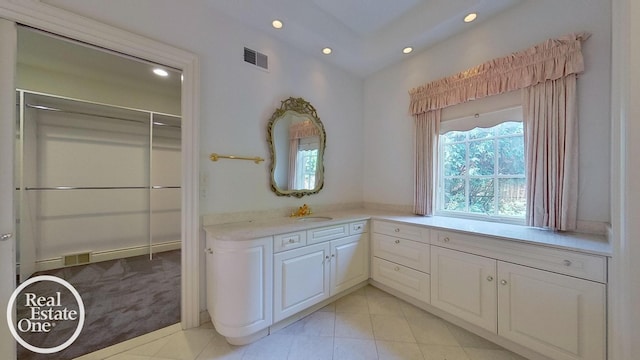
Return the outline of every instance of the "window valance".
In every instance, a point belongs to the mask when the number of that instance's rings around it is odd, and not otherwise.
[[[299,139],[308,137],[317,136],[320,134],[318,127],[313,124],[310,120],[306,120],[301,122],[291,124],[289,128],[289,135],[290,139]]]
[[[409,91],[410,97],[410,114],[415,115],[429,111],[443,108],[468,101],[524,88],[549,80],[555,80],[571,74],[581,73],[584,69],[583,57],[581,50],[582,42],[590,37],[590,33],[575,33],[556,39],[551,39],[527,49],[501,58],[497,58],[451,76],[428,83]]]

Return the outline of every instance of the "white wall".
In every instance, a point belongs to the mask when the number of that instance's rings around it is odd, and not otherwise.
[[[104,1],[53,0],[47,2],[120,28],[146,36],[192,52],[199,56],[201,69],[201,171],[206,179],[206,198],[201,199],[201,214],[262,210],[299,205],[304,201],[311,205],[362,202],[362,147],[363,141],[362,102],[362,80],[323,62],[298,51],[266,34],[259,33],[216,13],[202,2],[190,2],[185,6],[180,2],[170,0]],[[266,126],[271,115],[280,105],[280,101],[292,96],[303,97],[314,106],[327,131],[327,146],[325,156],[325,186],[319,194],[309,198],[299,199],[278,197],[271,192],[269,184],[269,162],[265,161],[259,165],[246,161],[221,160],[215,164],[208,160],[208,153],[259,156],[268,159],[269,153],[266,143]],[[242,55],[245,46],[269,55],[269,73],[244,62]]]
[[[364,198],[370,202],[401,205],[411,205],[413,201],[413,119],[408,115],[409,90],[425,83],[456,73],[497,57],[527,48],[549,38],[558,37],[569,33],[586,31],[592,33],[592,37],[584,43],[585,73],[579,77],[578,90],[580,141],[580,170],[578,220],[609,222],[609,144],[610,124],[609,120],[611,8],[610,1],[556,0],[537,0],[525,2],[423,52],[414,55],[401,63],[393,65],[367,78],[364,87],[365,150],[364,165]]]

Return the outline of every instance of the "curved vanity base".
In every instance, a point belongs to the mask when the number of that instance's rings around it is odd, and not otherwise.
[[[269,335],[269,328],[267,328],[257,332],[253,334],[242,337],[225,337],[225,338],[229,344],[237,346],[246,345],[258,340],[268,335]]]

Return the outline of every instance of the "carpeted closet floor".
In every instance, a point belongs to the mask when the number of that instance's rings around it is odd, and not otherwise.
[[[41,272],[33,275],[53,275],[64,279],[73,285],[81,296],[84,303],[86,315],[83,329],[76,341],[68,348],[58,353],[46,355],[34,353],[18,345],[18,360],[61,360],[70,359],[176,323],[180,321],[180,280],[181,258],[180,250],[154,254],[154,259],[150,261],[148,255],[108,261]],[[37,338],[28,343],[39,342],[40,347],[53,347],[69,339],[77,324],[60,322],[60,326],[46,336],[37,333]],[[36,283],[24,289],[35,293],[52,295],[61,289],[51,289],[51,283]],[[29,310],[19,305],[23,302],[18,301],[17,315]]]

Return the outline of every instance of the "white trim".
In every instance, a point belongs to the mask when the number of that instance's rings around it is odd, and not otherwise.
[[[13,22],[0,19],[0,170],[0,196],[3,200],[0,204],[0,234],[4,235],[0,243],[0,307],[5,310],[15,288],[16,270],[16,254],[15,250],[16,239],[12,234],[16,233],[14,200],[15,194],[14,174],[15,148],[15,76],[16,70],[14,65],[16,57],[17,43],[17,31]],[[16,342],[6,324],[7,316],[3,309],[0,318],[0,351],[5,359],[16,359]]]
[[[0,17],[33,27],[105,48],[183,70],[182,97],[182,260],[182,310],[181,323],[183,330],[199,326],[200,320],[200,228],[198,187],[199,161],[199,59],[195,54],[98,22],[35,0],[0,0]]]

